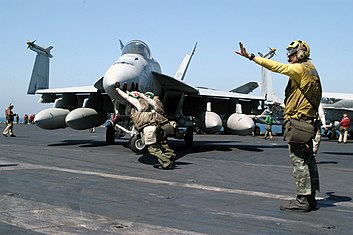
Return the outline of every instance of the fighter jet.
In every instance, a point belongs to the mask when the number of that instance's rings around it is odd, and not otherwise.
[[[326,124],[326,128],[335,130],[338,126],[339,121],[343,118],[343,114],[347,114],[351,121],[352,122],[353,122],[353,94],[351,93],[345,93],[327,92],[323,92],[321,102],[322,108],[323,106],[326,122],[324,125]],[[352,135],[353,137],[353,123],[351,123],[350,127],[348,131],[351,137]]]
[[[134,132],[129,119],[130,110],[126,102],[116,90],[116,85],[120,83],[124,90],[145,92],[149,91],[160,97],[163,103],[168,117],[179,125],[176,138],[184,138],[186,145],[191,147],[193,140],[193,132],[197,129],[210,134],[217,133],[222,128],[229,133],[241,135],[248,135],[253,131],[254,123],[252,119],[248,114],[259,114],[265,97],[191,86],[183,81],[195,51],[197,43],[193,48],[191,53],[186,55],[173,77],[162,73],[160,64],[152,56],[149,48],[146,43],[140,40],[133,40],[124,45],[120,40],[121,55],[108,69],[103,76],[94,85],[86,87],[76,87],[56,89],[37,89],[37,84],[48,82],[49,77],[46,70],[33,70],[28,93],[41,94],[40,103],[54,103],[53,108],[45,109],[35,115],[35,124],[44,129],[53,129],[69,127],[79,130],[87,129],[103,125],[109,118],[109,113],[118,115],[119,124],[112,126],[108,125],[106,132],[106,140],[108,144],[113,144],[117,132],[124,132],[131,135],[130,146],[132,150],[137,151],[144,147],[138,133]],[[32,42],[28,45],[31,50],[38,49],[36,61],[46,50]]]

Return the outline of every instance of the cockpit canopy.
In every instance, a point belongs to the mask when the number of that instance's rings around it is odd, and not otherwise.
[[[133,54],[137,54],[141,55],[145,58],[150,59],[150,50],[148,46],[143,42],[139,40],[134,40],[129,42],[124,46],[124,47],[122,51],[122,55],[131,53]]]

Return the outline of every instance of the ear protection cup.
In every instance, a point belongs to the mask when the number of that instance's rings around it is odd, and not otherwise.
[[[302,50],[298,50],[297,54],[296,55],[296,56],[299,61],[305,59],[306,57],[306,51]]]

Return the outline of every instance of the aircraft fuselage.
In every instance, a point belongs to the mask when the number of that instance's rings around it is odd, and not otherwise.
[[[143,92],[147,91],[151,91],[157,94],[161,93],[160,92],[160,86],[153,78],[152,72],[156,72],[160,73],[161,71],[160,65],[154,60],[150,57],[149,50],[146,44],[140,41],[134,40],[136,41],[132,41],[124,47],[122,54],[114,64],[109,67],[104,76],[103,81],[103,85],[104,89],[111,99],[118,100],[124,102],[115,89],[118,82],[121,86],[125,85],[128,90],[138,90]]]

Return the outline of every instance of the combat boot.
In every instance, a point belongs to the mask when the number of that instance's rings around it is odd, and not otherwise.
[[[280,210],[287,211],[292,211],[305,212],[309,212],[311,209],[308,199],[309,196],[305,195],[297,195],[296,199],[290,201],[280,206]]]
[[[317,206],[317,201],[315,197],[316,195],[314,191],[312,194],[308,196],[308,201],[310,206],[310,210],[316,210]]]

